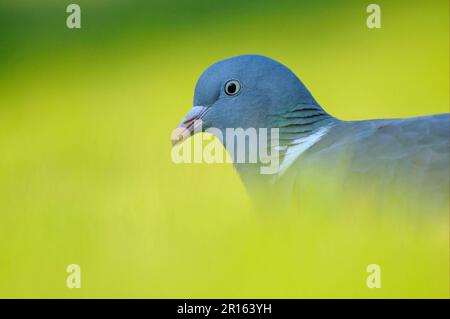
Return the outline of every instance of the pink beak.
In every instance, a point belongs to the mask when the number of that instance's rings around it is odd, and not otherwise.
[[[202,117],[206,114],[209,108],[202,106],[193,106],[192,108],[186,115],[178,126],[174,129],[172,133],[171,138],[172,146],[182,142],[191,136],[199,125],[201,125],[201,121]]]

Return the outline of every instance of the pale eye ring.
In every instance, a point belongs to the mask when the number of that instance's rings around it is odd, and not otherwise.
[[[232,96],[238,94],[241,88],[239,81],[235,80],[230,80],[225,83],[224,90],[227,95]]]

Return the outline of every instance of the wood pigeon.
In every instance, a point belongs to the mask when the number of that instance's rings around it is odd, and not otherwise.
[[[223,132],[222,142],[227,146],[225,130],[229,128],[278,128],[279,169],[273,174],[261,174],[260,163],[238,163],[234,164],[245,186],[252,194],[269,195],[277,190],[281,191],[288,200],[296,196],[293,192],[303,169],[312,168],[318,176],[325,176],[339,163],[346,163],[343,179],[351,178],[368,183],[376,183],[382,187],[400,183],[419,193],[433,194],[447,201],[449,192],[450,140],[450,113],[402,119],[391,119],[352,121],[340,120],[327,113],[317,102],[305,86],[294,73],[281,63],[260,55],[241,55],[217,62],[206,69],[200,77],[196,85],[194,97],[194,106],[172,134],[172,142],[176,144],[192,135],[197,121],[202,120],[202,132],[213,127]]]

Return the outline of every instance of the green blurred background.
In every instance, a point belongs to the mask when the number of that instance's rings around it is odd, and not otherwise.
[[[28,1],[0,0],[0,297],[146,297],[157,298],[264,297],[268,298],[335,297],[449,297],[448,207],[437,207],[437,211],[410,218],[401,204],[380,208],[375,199],[362,190],[358,195],[338,194],[325,178],[305,196],[302,213],[262,215],[254,211],[231,165],[174,165],[170,159],[170,133],[191,105],[195,81],[204,69],[214,62],[237,54],[252,53],[267,55],[286,64],[301,78],[324,108],[341,119],[401,117],[448,112],[449,98],[449,1],[377,1],[382,10],[382,29],[371,30],[366,27],[368,1],[159,1],[80,0],[82,29],[72,31],[65,26],[67,1],[55,0]],[[375,262],[382,268],[382,289],[366,288],[366,267]],[[66,288],[66,266],[72,263],[81,265],[82,289]]]

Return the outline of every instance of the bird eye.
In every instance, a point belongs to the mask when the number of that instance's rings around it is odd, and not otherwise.
[[[235,80],[231,80],[227,82],[226,83],[224,89],[225,93],[230,96],[234,96],[235,95],[239,92],[241,87],[239,81]]]

